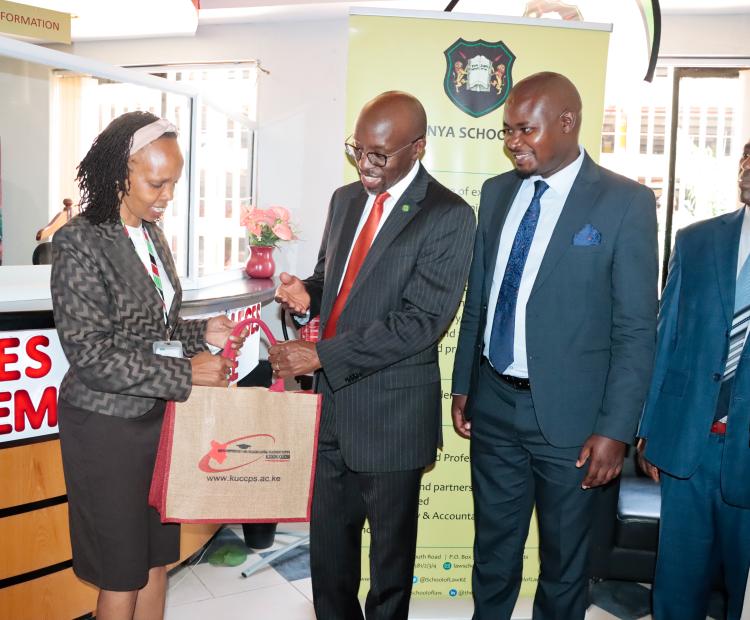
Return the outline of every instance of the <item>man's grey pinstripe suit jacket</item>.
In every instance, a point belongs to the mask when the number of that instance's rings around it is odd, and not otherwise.
[[[318,389],[323,395],[322,433],[327,425],[333,425],[345,463],[354,471],[381,472],[417,469],[434,462],[441,436],[441,390],[437,342],[453,317],[463,293],[471,258],[475,221],[472,209],[459,197],[441,185],[421,168],[379,231],[364,262],[337,323],[336,336],[318,343],[317,350],[322,366]],[[359,181],[337,189],[332,198],[317,264],[313,276],[304,281],[311,298],[311,316],[320,315],[322,334],[335,300],[356,229],[368,197]]]
[[[153,407],[156,398],[180,401],[187,399],[191,390],[191,365],[189,359],[178,359],[155,355],[152,351],[152,342],[166,339],[161,298],[119,221],[94,225],[82,216],[76,216],[54,235],[51,289],[55,324],[70,367],[62,382],[59,396],[75,406],[105,414],[128,418],[138,417]],[[172,338],[181,341],[186,355],[192,356],[204,349],[205,320],[186,321],[179,318],[182,291],[172,257],[162,232],[155,224],[144,223],[176,292],[169,313],[169,324],[174,327]]]

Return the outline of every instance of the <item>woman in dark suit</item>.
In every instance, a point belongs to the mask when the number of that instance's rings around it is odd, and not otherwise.
[[[180,318],[181,286],[165,237],[156,224],[171,200],[184,163],[171,123],[146,112],[129,112],[115,119],[97,138],[77,169],[82,212],[55,233],[51,285],[54,318],[61,343],[70,365],[60,388],[58,415],[63,464],[68,496],[74,573],[100,588],[96,615],[99,620],[163,618],[166,587],[166,566],[179,558],[179,525],[161,523],[158,513],[148,506],[148,493],[166,400],[186,401],[193,385],[226,386],[233,362],[208,353],[206,343],[223,347],[235,323],[223,316],[189,322]],[[233,338],[233,346],[239,347],[243,338]]]

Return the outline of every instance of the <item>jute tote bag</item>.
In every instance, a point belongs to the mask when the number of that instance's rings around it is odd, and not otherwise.
[[[194,386],[187,402],[167,404],[148,502],[159,511],[163,522],[284,522],[309,520],[315,468],[320,414],[320,395],[300,392],[284,392],[281,380],[269,388],[217,388]],[[266,325],[257,319],[248,319],[238,323],[233,333],[239,333],[247,324],[259,324],[272,344],[276,344]],[[228,346],[222,355],[233,356],[235,352]]]

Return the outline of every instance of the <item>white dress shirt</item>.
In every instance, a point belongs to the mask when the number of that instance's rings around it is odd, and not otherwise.
[[[745,206],[743,209],[743,220],[739,244],[736,277],[738,277],[741,270],[750,253],[750,217],[748,217],[748,211],[750,210],[750,206]]]
[[[513,362],[505,369],[496,369],[499,373],[528,378],[528,370],[526,348],[526,308],[534,282],[536,278],[548,245],[570,191],[583,163],[584,151],[579,145],[579,156],[575,161],[551,176],[543,179],[549,186],[540,199],[540,214],[521,278],[515,312]],[[532,200],[534,193],[534,182],[543,178],[537,174],[524,180],[510,208],[501,232],[497,257],[489,298],[487,319],[484,337],[484,355],[489,359],[489,350],[495,310],[503,278],[514,240],[522,219]]]
[[[419,172],[420,162],[417,160],[406,176],[395,184],[390,188],[386,190],[389,194],[389,198],[384,202],[382,215],[372,242],[372,244],[395,206],[401,198],[403,194]],[[340,290],[351,256],[356,241],[373,207],[376,195],[369,194],[362,214],[355,233],[354,241],[349,249],[346,263],[340,280],[337,287],[337,295]],[[306,325],[311,318],[309,309],[304,316],[295,317],[296,322],[300,325]]]
[[[406,176],[391,187],[386,190],[389,194],[389,198],[384,202],[382,215],[372,242],[373,243],[391,212],[402,196],[405,191],[414,179],[419,171],[420,162],[417,160]],[[354,242],[350,248],[342,276],[337,288],[339,292],[347,269],[355,243],[373,207],[376,195],[369,194],[367,201],[354,236]]]
[[[750,207],[744,206],[742,215],[743,219],[738,249],[738,253],[736,273],[736,280],[738,279],[740,272],[750,253],[750,217],[748,217],[748,211]],[[747,343],[748,331],[746,331],[742,347],[743,349]],[[725,422],[725,417],[721,419]]]

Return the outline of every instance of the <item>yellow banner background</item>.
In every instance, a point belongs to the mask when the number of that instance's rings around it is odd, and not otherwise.
[[[582,144],[596,161],[599,157],[605,77],[609,33],[603,30],[549,25],[549,20],[523,20],[521,24],[462,20],[446,15],[445,19],[398,16],[351,15],[347,91],[347,133],[352,131],[361,105],[385,90],[404,90],[417,96],[426,108],[428,121],[427,150],[423,162],[430,173],[477,209],[483,181],[512,167],[496,131],[502,127],[502,107],[477,119],[459,109],[446,95],[443,86],[446,70],[444,51],[460,38],[470,41],[502,42],[517,57],[511,71],[514,84],[524,77],[540,71],[555,71],[565,74],[578,86],[583,102]],[[423,476],[413,596],[417,598],[446,598],[471,596],[473,524],[469,452],[469,443],[454,433],[450,417],[451,373],[462,307],[440,345],[443,404],[444,445],[435,467]],[[533,521],[525,551],[523,596],[534,595],[538,571],[538,543],[536,527]],[[362,594],[369,588],[368,529],[366,525],[363,539]],[[355,167],[347,165],[346,179],[353,182],[357,177]]]

